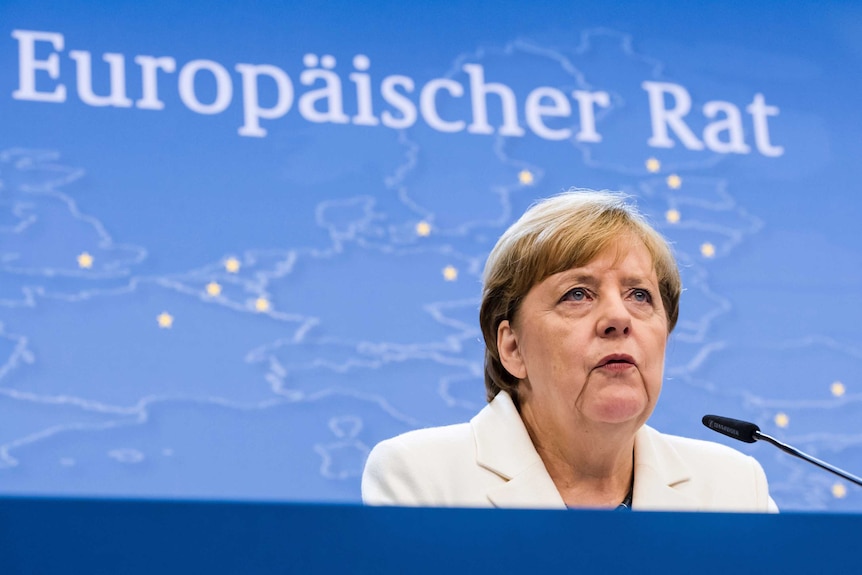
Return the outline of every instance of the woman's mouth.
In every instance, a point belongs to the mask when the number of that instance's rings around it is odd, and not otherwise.
[[[595,367],[599,369],[616,372],[620,372],[637,366],[634,360],[631,356],[624,354],[612,354],[601,359]]]

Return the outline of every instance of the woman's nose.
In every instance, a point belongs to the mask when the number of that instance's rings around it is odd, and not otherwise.
[[[600,337],[611,337],[624,335],[628,335],[631,329],[631,315],[622,298],[618,296],[603,297],[600,302],[599,312],[599,316],[597,324],[597,332]]]

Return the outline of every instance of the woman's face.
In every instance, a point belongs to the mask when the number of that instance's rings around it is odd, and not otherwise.
[[[582,427],[591,423],[618,424],[639,428],[653,411],[661,389],[665,348],[668,335],[666,315],[659,292],[659,285],[649,252],[639,239],[621,238],[585,266],[554,274],[533,287],[525,297],[513,321],[503,321],[498,330],[498,346],[503,366],[520,381],[518,397],[522,412],[527,411],[544,426]]]

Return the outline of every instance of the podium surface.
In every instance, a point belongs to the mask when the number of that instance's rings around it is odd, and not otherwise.
[[[0,573],[480,573],[485,572],[602,573],[808,573],[858,570],[858,545],[862,527],[862,516],[789,513],[783,515],[696,513],[403,508],[267,503],[27,498],[0,498]]]

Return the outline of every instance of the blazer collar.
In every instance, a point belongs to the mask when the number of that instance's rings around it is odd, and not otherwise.
[[[478,465],[500,476],[505,481],[490,488],[487,493],[489,500],[497,507],[555,508],[564,509],[565,505],[534,446],[513,401],[507,392],[501,392],[471,420],[476,444],[476,457]],[[697,510],[697,502],[679,488],[691,480],[689,468],[670,443],[658,431],[644,425],[635,437],[635,478],[633,496],[633,508],[644,510]]]
[[[644,510],[697,510],[698,504],[696,500],[688,495],[684,489],[691,480],[692,475],[688,466],[669,441],[660,433],[645,424],[638,432],[635,438],[635,463],[633,499],[633,508]]]
[[[536,450],[519,414],[508,392],[502,391],[470,421],[475,436],[477,464],[507,480],[490,488],[487,493],[489,500],[498,507],[555,508],[564,509],[565,505]]]

